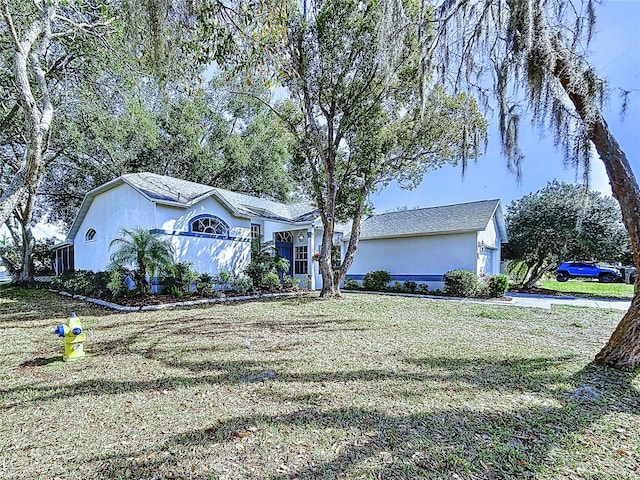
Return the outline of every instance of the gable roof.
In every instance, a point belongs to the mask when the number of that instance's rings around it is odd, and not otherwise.
[[[311,204],[307,202],[301,202],[294,204],[287,204],[235,192],[177,178],[146,172],[125,174],[90,191],[86,194],[76,218],[67,236],[67,240],[73,240],[94,198],[103,193],[126,183],[148,200],[155,203],[183,208],[187,208],[208,197],[213,196],[234,216],[242,218],[260,218],[294,223],[311,221],[317,218],[317,209]]]
[[[481,201],[385,213],[371,216],[362,222],[360,239],[389,238],[401,236],[419,236],[483,231],[495,215],[499,232],[503,243],[507,238],[506,230],[502,211],[499,200],[485,200]]]

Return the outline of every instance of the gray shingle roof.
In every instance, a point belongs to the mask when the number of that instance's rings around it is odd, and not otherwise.
[[[229,206],[235,212],[244,216],[257,217],[276,220],[281,220],[291,222],[310,221],[314,219],[318,216],[317,209],[309,203],[303,202],[292,204],[286,204],[218,188],[213,189],[217,197]]]
[[[261,218],[291,222],[305,222],[314,220],[317,216],[317,210],[311,203],[303,202],[289,205],[267,199],[259,198],[189,181],[147,172],[126,174],[96,188],[87,193],[82,203],[78,214],[67,236],[68,242],[73,239],[94,198],[102,193],[125,183],[137,190],[151,201],[164,204],[168,204],[186,208],[209,196],[213,196],[223,204],[233,215],[246,218]]]
[[[151,200],[159,202],[167,202],[188,204],[210,194],[215,189],[210,186],[171,177],[145,172],[141,173],[133,173],[122,175],[122,179],[142,193]]]
[[[292,222],[303,221],[317,217],[317,211],[314,206],[307,202],[302,202],[294,204],[286,204],[268,199],[260,198],[206,185],[152,173],[145,172],[128,174],[121,176],[125,181],[154,201],[161,203],[178,203],[187,206],[197,202],[208,196],[214,196],[224,204],[233,214],[243,217],[257,217]]]
[[[361,239],[367,239],[406,236],[416,236],[479,231],[484,230],[495,213],[499,213],[498,218],[498,224],[502,238],[507,239],[499,200],[486,200],[482,201],[386,213],[371,216],[362,222]]]

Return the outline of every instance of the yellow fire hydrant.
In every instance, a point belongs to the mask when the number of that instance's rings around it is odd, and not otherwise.
[[[72,312],[66,323],[57,325],[53,333],[54,333],[63,338],[65,349],[63,357],[63,361],[71,361],[76,360],[85,356],[85,353],[83,349],[83,344],[86,339],[86,337],[82,329],[82,325],[80,320],[75,313]]]

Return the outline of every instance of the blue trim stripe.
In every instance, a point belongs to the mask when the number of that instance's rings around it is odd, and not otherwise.
[[[155,234],[159,234],[175,236],[182,236],[202,238],[225,240],[250,243],[251,239],[250,238],[234,237],[226,235],[220,235],[197,232],[175,231],[170,231],[162,229],[151,229],[149,233]]]
[[[413,281],[417,282],[438,281],[443,281],[444,275],[430,275],[408,274],[400,274],[396,275],[392,274],[391,277],[391,281]],[[364,274],[347,274],[345,278],[352,280],[362,281],[364,277]]]

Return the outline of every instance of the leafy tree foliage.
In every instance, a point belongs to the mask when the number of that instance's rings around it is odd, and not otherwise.
[[[140,285],[147,283],[147,275],[149,276],[148,283],[150,288],[152,277],[170,271],[174,265],[173,250],[171,244],[146,230],[138,227],[128,230],[122,227],[120,237],[113,239],[109,244],[109,249],[115,247],[110,259],[113,268],[135,266],[136,278]]]
[[[586,61],[588,44],[595,29],[595,0],[509,0],[497,2],[492,0],[452,0],[438,3],[434,11],[435,32],[424,44],[422,55],[425,64],[437,66],[441,74],[439,78],[455,88],[485,85],[487,76],[493,76],[493,92],[498,103],[503,147],[510,168],[517,172],[524,155],[518,145],[518,131],[524,103],[531,108],[536,123],[553,133],[556,144],[565,151],[565,160],[577,166],[581,165],[588,176],[592,145],[605,166],[615,199],[619,202],[624,224],[630,238],[635,267],[640,270],[640,189],[630,164],[602,115],[601,106],[606,91],[605,82]],[[640,277],[636,277],[634,301],[607,344],[595,359],[597,363],[618,367],[640,365]],[[486,99],[491,92],[480,89],[478,93]],[[423,85],[428,86],[428,78],[423,77]],[[517,92],[524,92],[524,99],[517,96]]]
[[[18,279],[21,275],[21,271],[24,267],[23,261],[23,249],[21,244],[17,244],[9,241],[0,241],[0,259],[13,279]],[[44,239],[46,240],[35,242],[32,251],[32,259],[33,263],[32,267],[35,274],[50,275],[53,271],[53,257],[50,248],[54,243],[54,239]]]
[[[544,188],[511,203],[507,208],[506,222],[509,238],[509,243],[505,250],[506,259],[521,260],[527,265],[527,273],[522,281],[526,287],[531,287],[540,279],[545,272],[555,269],[562,261],[577,259],[616,262],[624,260],[630,250],[629,239],[621,218],[619,207],[613,198],[603,196],[596,192],[586,190],[583,186],[555,182],[551,182]]]
[[[112,94],[101,103],[87,101],[64,120],[64,152],[50,165],[41,188],[42,208],[54,219],[70,223],[87,191],[124,173],[145,171],[177,177],[259,196],[268,196],[285,202],[292,196],[295,183],[289,172],[290,154],[290,135],[262,103],[251,102],[230,92],[233,86],[222,86],[217,79],[211,86],[194,90],[190,96],[174,92],[173,98],[165,98],[162,91],[146,89],[137,99],[130,95],[120,98]],[[265,95],[256,91],[255,96]]]
[[[418,77],[420,72],[417,21],[417,13],[412,2],[361,2],[356,6],[347,0],[325,0],[306,3],[306,12],[300,12],[298,2],[284,2],[283,27],[280,31],[271,24],[276,40],[266,47],[292,99],[279,105],[278,112],[296,138],[295,164],[297,175],[305,181],[318,208],[324,229],[319,262],[323,284],[321,296],[339,296],[339,285],[353,261],[359,238],[362,216],[369,207],[368,198],[372,192],[395,180],[408,189],[418,184],[426,172],[448,163],[463,163],[478,156],[487,125],[472,99],[465,95],[447,96],[440,90],[435,91],[421,103],[418,88]],[[332,265],[331,256],[335,228],[338,221],[351,222],[350,240],[343,262],[337,266]],[[402,21],[398,9],[406,13],[408,20]]]

